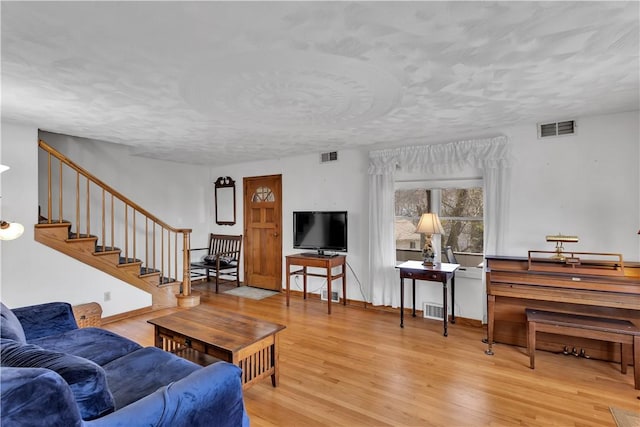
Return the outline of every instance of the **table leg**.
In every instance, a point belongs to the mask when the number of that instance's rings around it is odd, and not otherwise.
[[[279,380],[279,369],[278,365],[279,365],[278,343],[279,339],[277,332],[274,336],[274,343],[272,347],[272,363],[274,371],[271,377],[273,387],[277,387]]]
[[[328,314],[331,314],[331,310],[332,290],[332,279],[333,281],[331,268],[329,265],[327,268],[327,287],[328,291],[327,295],[328,309]]]
[[[286,267],[286,272],[285,270],[286,276],[286,305],[289,306],[290,302],[290,275],[291,277],[290,270],[290,263],[288,259],[287,258]]]
[[[305,266],[304,265],[302,269],[303,275],[303,299],[305,299],[306,301],[307,295],[307,267]]]
[[[343,291],[343,305],[347,305],[346,291],[347,283],[346,285],[347,276],[345,261],[342,265],[342,269],[343,277],[342,275]]]
[[[451,298],[452,296],[451,303],[452,312],[451,323],[455,325],[455,271],[452,275],[451,280]]]
[[[495,295],[488,295],[487,298],[487,341],[488,347],[485,353],[488,355],[494,355],[492,348],[493,341],[494,323]]]
[[[443,283],[443,324],[444,332],[443,334],[445,337],[448,336],[447,324],[448,322],[448,308],[447,299],[448,301],[447,294],[447,282],[446,278],[445,278],[442,283]]]
[[[412,317],[416,317],[416,310],[415,305],[416,294],[415,279],[412,279]]]
[[[161,349],[165,349],[163,347],[163,341],[160,334],[158,326],[156,326],[154,325],[155,345],[157,347]]]
[[[400,297],[401,295],[400,302],[400,319],[401,317],[400,327],[403,328],[404,308],[404,278],[401,277],[400,282]]]

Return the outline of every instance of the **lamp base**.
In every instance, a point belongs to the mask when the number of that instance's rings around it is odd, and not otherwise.
[[[423,256],[423,265],[426,266],[432,267],[432,266],[436,265],[436,257],[431,254],[427,254],[429,255]]]
[[[425,245],[422,252],[423,260],[423,266],[433,266],[435,262],[436,256],[434,249],[432,244],[431,235],[427,235],[425,241]]]

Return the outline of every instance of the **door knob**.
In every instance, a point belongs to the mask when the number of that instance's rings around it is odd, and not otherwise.
[[[278,232],[274,232],[273,237],[278,237],[279,235],[279,233]]]

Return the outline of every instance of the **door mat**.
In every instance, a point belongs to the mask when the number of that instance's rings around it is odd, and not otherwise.
[[[609,407],[617,427],[635,427],[640,426],[640,413],[614,407]]]
[[[223,293],[250,299],[259,300],[273,296],[279,294],[279,292],[262,289],[248,286],[240,286],[224,292]]]

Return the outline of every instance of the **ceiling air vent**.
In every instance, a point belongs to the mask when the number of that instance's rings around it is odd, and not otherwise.
[[[538,138],[542,138],[575,134],[576,126],[574,119],[567,121],[562,121],[542,124],[538,124]]]
[[[325,163],[335,161],[339,160],[338,159],[338,155],[337,151],[331,151],[333,152],[329,152],[321,153],[320,159],[321,163]]]

